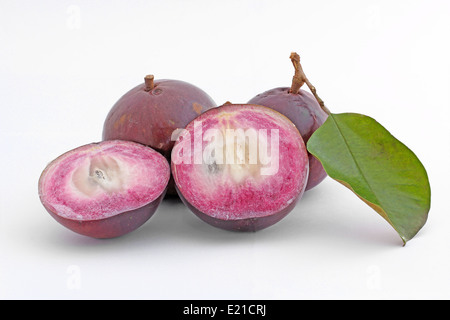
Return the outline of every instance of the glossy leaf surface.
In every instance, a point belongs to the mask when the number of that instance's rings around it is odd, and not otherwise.
[[[341,114],[330,114],[327,120],[310,138],[307,145],[308,151],[320,160],[329,176],[341,183],[352,191],[377,212],[397,231],[404,243],[413,238],[426,222],[430,206],[431,193],[430,186],[426,170],[416,155],[375,120],[367,116],[353,113],[343,113]]]

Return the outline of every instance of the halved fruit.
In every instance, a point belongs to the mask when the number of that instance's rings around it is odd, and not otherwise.
[[[170,176],[170,167],[168,161],[161,154],[150,148],[134,142],[114,140],[85,145],[65,153],[54,160],[45,168],[39,180],[39,194],[41,202],[54,219],[66,227],[78,233],[95,238],[111,238],[123,235],[134,230],[143,224],[154,214],[165,194]]]
[[[172,172],[180,197],[189,208],[200,218],[211,225],[228,230],[255,231],[271,226],[287,215],[301,197],[305,189],[309,171],[308,155],[302,137],[293,123],[279,112],[259,105],[239,105],[227,104],[220,107],[209,110],[187,125],[178,138],[172,152]]]

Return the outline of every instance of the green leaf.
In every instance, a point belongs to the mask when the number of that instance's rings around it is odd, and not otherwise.
[[[431,192],[428,177],[424,166],[413,152],[389,133],[386,129],[373,119],[364,115],[352,113],[331,114],[323,125],[312,135],[307,144],[308,151],[320,160],[329,176],[341,183],[352,191],[377,212],[397,231],[404,243],[413,238],[426,222],[430,208]]]

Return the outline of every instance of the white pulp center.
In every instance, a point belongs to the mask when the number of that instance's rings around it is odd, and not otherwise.
[[[124,182],[125,172],[121,168],[118,161],[109,156],[98,155],[88,161],[74,172],[72,179],[74,185],[79,191],[88,196],[93,196],[99,193],[112,193],[120,191],[124,189]]]
[[[246,178],[251,177],[256,178],[260,177],[260,170],[263,165],[260,160],[260,155],[258,151],[261,148],[267,149],[267,140],[263,138],[249,135],[242,132],[237,134],[235,130],[226,130],[221,132],[222,137],[215,136],[207,145],[204,150],[203,158],[209,173],[214,174],[221,173],[231,177],[237,183],[243,182]]]

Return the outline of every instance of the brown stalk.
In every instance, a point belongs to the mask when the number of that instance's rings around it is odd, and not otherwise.
[[[304,83],[306,83],[311,92],[314,96],[321,107],[327,114],[331,114],[330,110],[326,107],[322,99],[318,95],[315,88],[308,79],[305,74],[302,68],[300,61],[300,56],[296,53],[292,51],[290,58],[293,64],[295,69],[295,73],[293,77],[292,82],[291,88],[289,92],[292,93],[297,94]]]
[[[145,85],[145,91],[151,91],[154,87],[154,76],[152,75],[148,75],[144,77]]]

